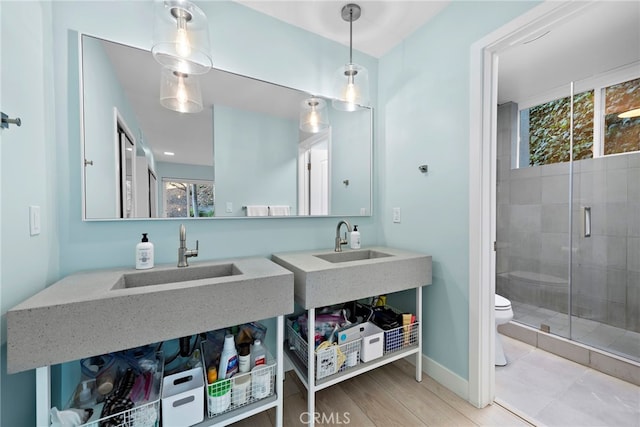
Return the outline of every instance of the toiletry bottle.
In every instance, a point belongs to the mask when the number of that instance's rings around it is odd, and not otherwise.
[[[152,243],[148,241],[147,233],[143,233],[141,242],[136,245],[136,269],[151,269],[154,265],[154,248]]]
[[[239,345],[239,358],[238,356],[239,364],[239,372],[244,373],[249,372],[251,368],[251,360],[250,343],[243,343]]]
[[[353,230],[350,234],[350,245],[351,249],[360,249],[361,245],[360,238],[360,233],[357,228],[359,226],[355,225],[354,226]]]
[[[252,347],[251,352],[251,368],[254,368],[255,366],[264,365],[266,364],[266,350],[259,339],[256,339]]]
[[[231,377],[238,372],[238,355],[235,346],[234,339],[234,335],[226,335],[224,343],[223,350],[220,357],[220,363],[218,371],[218,377],[221,379],[227,379]]]

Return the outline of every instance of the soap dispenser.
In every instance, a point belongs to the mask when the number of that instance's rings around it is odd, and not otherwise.
[[[136,245],[136,269],[151,269],[154,265],[154,247],[152,243],[148,241],[147,233],[143,233],[142,236],[141,242]]]
[[[359,226],[355,225],[354,226],[353,230],[350,234],[350,248],[353,249],[361,249],[360,233],[357,228]]]

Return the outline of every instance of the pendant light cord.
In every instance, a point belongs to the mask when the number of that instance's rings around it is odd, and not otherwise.
[[[352,57],[352,35],[353,17],[353,8],[350,8],[350,51],[350,64],[354,63],[353,62]]]

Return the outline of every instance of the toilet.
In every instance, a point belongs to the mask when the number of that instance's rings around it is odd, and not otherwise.
[[[496,294],[495,295],[495,322],[496,326],[495,343],[495,366],[504,366],[508,363],[503,349],[500,335],[497,330],[497,326],[507,323],[512,320],[514,315],[512,310],[511,303],[508,299]]]

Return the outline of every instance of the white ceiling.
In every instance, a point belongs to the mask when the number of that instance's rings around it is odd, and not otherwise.
[[[363,1],[352,1],[361,7],[361,17],[353,23],[353,48],[377,58],[382,56],[447,6],[451,0],[442,1],[428,0],[417,1],[389,0],[367,0]],[[345,45],[349,46],[349,23],[341,18],[341,9],[350,1],[342,0],[299,0],[295,1],[269,0],[233,0],[241,4],[288,23]]]
[[[520,43],[499,54],[498,98],[500,103],[511,101],[521,103],[560,87],[568,95],[570,81],[578,82],[635,62],[640,73],[640,2],[634,1],[613,2],[609,1],[601,1],[592,4],[578,12],[570,19],[566,19],[542,30],[534,31]]]

